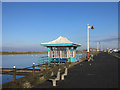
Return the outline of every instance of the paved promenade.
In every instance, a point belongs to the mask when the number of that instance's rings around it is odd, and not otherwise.
[[[118,58],[112,56],[107,54],[108,53],[101,53],[94,57],[94,61],[89,62],[85,61],[78,64],[74,66],[68,70],[68,75],[66,76],[64,81],[61,80],[57,82],[57,86],[55,87],[52,86],[52,82],[50,81],[46,81],[43,83],[36,86],[35,88],[118,88],[118,60],[119,62]]]

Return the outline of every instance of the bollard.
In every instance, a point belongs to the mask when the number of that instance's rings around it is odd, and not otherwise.
[[[40,69],[41,69],[42,72],[43,70],[43,66],[42,64]]]
[[[45,70],[47,70],[47,65],[48,67],[47,61],[45,65]]]
[[[17,80],[16,79],[16,69],[14,64],[13,69],[13,81]]]
[[[35,63],[33,63],[33,75],[34,77],[35,69]]]

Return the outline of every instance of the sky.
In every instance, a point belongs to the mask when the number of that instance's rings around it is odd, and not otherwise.
[[[94,29],[90,31],[90,48],[97,48],[97,43],[99,40],[101,47],[102,45],[103,49],[108,48],[117,48],[118,46],[118,3],[116,2],[3,2],[2,5],[2,50],[5,51],[43,51],[47,50],[47,48],[40,45],[40,43],[49,42],[56,39],[60,36],[62,36],[68,38],[68,40],[72,41],[72,42],[81,44],[81,47],[78,48],[78,50],[82,50],[87,48],[87,24],[93,25]]]

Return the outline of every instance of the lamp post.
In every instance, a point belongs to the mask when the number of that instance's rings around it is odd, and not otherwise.
[[[89,24],[87,24],[87,57],[89,60],[89,26],[88,28]]]
[[[94,30],[93,25],[91,25],[87,24],[87,57],[89,60],[89,31],[90,27],[92,30],[93,28]]]

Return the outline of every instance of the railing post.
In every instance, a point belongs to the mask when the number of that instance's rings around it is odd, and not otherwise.
[[[46,65],[46,69],[44,70],[47,70],[47,65],[48,65],[46,60],[46,64],[44,65]]]
[[[42,63],[40,68],[41,70],[42,72],[43,70],[43,63]]]
[[[43,61],[43,62],[41,66],[41,71],[43,71],[44,59],[44,57],[42,61]]]
[[[17,80],[16,79],[16,69],[14,64],[13,69],[13,81]]]
[[[55,60],[54,58],[54,60],[54,67],[56,63]]]
[[[33,63],[33,75],[34,77],[35,69],[35,63]]]

